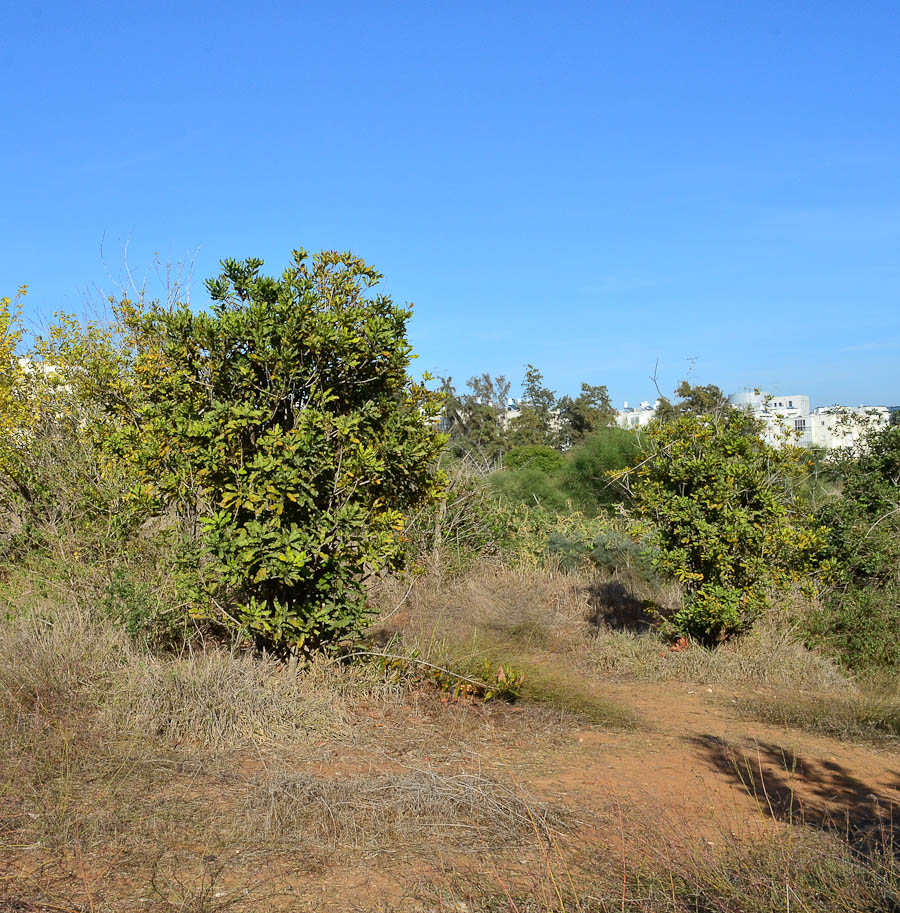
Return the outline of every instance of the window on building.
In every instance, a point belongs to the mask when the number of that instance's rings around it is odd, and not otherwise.
[[[803,418],[794,420],[794,426],[796,431],[800,432],[804,432],[806,429],[806,422],[805,418]]]
[[[793,408],[793,401],[788,401],[788,406],[789,408]]]

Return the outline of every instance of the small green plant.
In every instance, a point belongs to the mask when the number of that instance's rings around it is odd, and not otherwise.
[[[422,659],[419,649],[413,649],[403,653],[356,651],[349,655],[368,657],[377,661],[382,671],[393,674],[397,678],[410,678],[415,681],[423,681],[434,685],[452,701],[469,700],[489,701],[493,700],[514,701],[520,696],[525,676],[522,671],[509,664],[493,663],[485,658],[480,666],[472,671],[467,663],[465,671],[452,669],[453,660],[446,660],[442,665]]]

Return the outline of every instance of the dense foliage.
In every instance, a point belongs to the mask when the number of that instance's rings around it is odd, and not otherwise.
[[[300,250],[280,278],[262,275],[262,260],[224,261],[222,275],[208,283],[212,305],[199,313],[181,302],[119,302],[113,328],[105,331],[61,317],[27,362],[30,369],[16,378],[12,406],[3,414],[18,429],[5,437],[4,470],[9,483],[4,507],[22,523],[33,523],[37,498],[90,510],[116,505],[115,516],[132,533],[154,527],[160,536],[176,539],[190,610],[274,649],[308,650],[356,632],[366,619],[366,577],[403,563],[405,512],[438,496],[441,483],[436,464],[444,439],[433,429],[438,397],[407,375],[411,352],[405,333],[410,310],[371,290],[381,276],[353,255],[323,252],[310,259]],[[66,472],[81,465],[89,468],[67,487]],[[115,481],[110,497],[97,497],[97,488]],[[9,351],[21,341],[8,330],[4,336]],[[110,592],[129,590],[116,578]],[[6,354],[7,373],[19,363]],[[19,413],[32,416],[29,426],[17,419]]]
[[[106,325],[62,316],[27,350],[17,302],[0,302],[0,560],[28,564],[51,552],[64,557],[73,587],[82,565],[101,579],[94,603],[136,635],[158,643],[176,643],[191,625],[214,625],[275,651],[311,650],[356,634],[367,621],[366,586],[373,576],[408,565],[452,574],[474,560],[532,565],[549,560],[554,568],[592,567],[616,583],[607,590],[668,619],[671,631],[712,645],[746,629],[793,582],[814,598],[796,620],[812,643],[858,671],[900,667],[900,427],[871,430],[855,449],[836,454],[767,446],[750,416],[729,406],[718,387],[681,384],[649,426],[627,431],[614,426],[606,387],[584,384],[578,397],[557,397],[529,364],[522,399],[510,409],[506,378],[480,374],[460,396],[447,378],[439,395],[409,377],[408,311],[374,290],[379,274],[351,254],[324,253],[310,258],[299,250],[281,277],[264,276],[261,261],[224,261],[222,274],[208,283],[210,306],[199,312],[180,302],[117,301]]]
[[[671,401],[668,397],[660,396],[657,406],[656,415],[659,421],[668,421],[684,415],[714,415],[727,411],[732,408],[721,388],[714,384],[702,385],[693,385],[684,379],[675,390],[675,399]]]
[[[172,505],[183,515],[198,516],[210,564],[207,575],[223,618],[269,646],[307,649],[354,633],[365,618],[364,577],[401,561],[404,511],[437,495],[435,464],[442,441],[428,426],[436,408],[435,396],[409,378],[408,309],[394,305],[387,296],[367,294],[381,276],[351,254],[321,253],[310,259],[299,250],[280,278],[261,275],[262,260],[224,261],[222,274],[207,284],[212,301],[209,312],[196,313],[184,304],[165,309],[155,304],[131,315],[136,381],[130,423],[122,410],[121,454],[134,461],[156,509]]]
[[[818,520],[827,529],[826,552],[837,578],[834,586],[824,594],[822,608],[812,619],[814,641],[832,647],[851,667],[859,669],[900,668],[900,426],[871,430],[861,451],[840,453],[831,462],[831,473],[839,481],[839,491],[823,503],[817,513]]]
[[[755,421],[743,412],[730,410],[716,415],[683,415],[651,427],[644,439],[643,458],[631,475],[630,486],[638,512],[653,524],[658,568],[682,582],[686,592],[685,603],[673,620],[683,633],[711,642],[746,628],[762,610],[768,590],[798,576],[820,548],[820,534],[792,494],[807,462],[796,448],[771,449],[760,439]]]
[[[496,468],[502,463],[517,469],[517,462],[509,463],[507,457],[511,452],[536,447],[565,451],[610,425],[615,415],[607,389],[604,385],[581,384],[581,392],[574,398],[567,395],[560,397],[546,386],[541,371],[529,363],[522,382],[522,397],[513,404],[509,399],[510,383],[503,375],[493,377],[487,373],[468,379],[468,393],[460,394],[453,385],[452,378],[443,378],[444,416],[450,436],[451,451],[457,456],[473,459],[485,470]]]

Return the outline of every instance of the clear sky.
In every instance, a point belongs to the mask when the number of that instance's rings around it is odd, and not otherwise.
[[[555,390],[574,393],[582,380],[607,384],[615,400],[652,398],[654,364],[664,391],[688,373],[695,382],[811,394],[814,403],[900,403],[900,4],[897,0],[570,2],[364,2],[2,3],[0,28],[0,294],[28,283],[27,314],[35,321],[57,309],[80,311],[86,299],[125,277],[124,259],[139,280],[158,251],[162,262],[192,259],[194,302],[222,257],[262,256],[279,273],[292,247],[351,249],[377,265],[396,299],[416,302],[411,334],[421,368],[462,381],[481,370],[520,378],[526,361],[539,366]]]

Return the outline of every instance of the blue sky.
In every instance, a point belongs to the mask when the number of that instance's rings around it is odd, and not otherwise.
[[[195,303],[222,256],[262,256],[279,273],[292,247],[352,249],[379,267],[394,298],[416,302],[411,334],[421,368],[458,380],[486,370],[520,379],[526,362],[535,363],[559,392],[575,392],[581,380],[607,384],[615,400],[652,398],[654,365],[663,391],[688,374],[697,382],[810,394],[815,404],[900,402],[900,2],[589,2],[226,3],[6,3],[0,13],[0,215],[0,293],[28,283],[27,314],[36,323],[57,309],[75,311],[125,277],[125,249],[132,274],[141,278],[153,261],[191,260]]]

